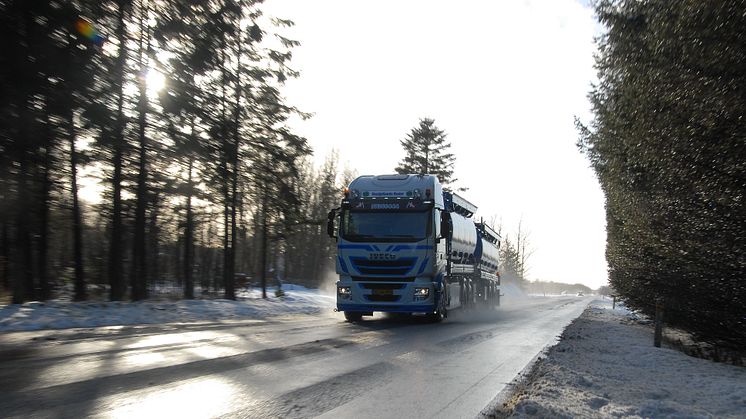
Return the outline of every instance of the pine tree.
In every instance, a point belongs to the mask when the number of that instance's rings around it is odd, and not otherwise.
[[[405,157],[394,170],[400,174],[435,174],[443,185],[454,184],[458,179],[452,178],[455,159],[454,155],[448,152],[451,144],[446,141],[447,134],[436,126],[434,119],[423,118],[415,128],[400,142],[405,152]]]
[[[318,226],[300,211],[300,199],[319,187],[312,183],[304,190],[298,188],[299,162],[310,153],[304,138],[293,135],[287,127],[289,114],[302,114],[284,102],[280,89],[285,80],[298,74],[288,67],[295,41],[267,31],[293,24],[282,20],[263,21],[258,1],[246,0],[103,0],[99,2],[47,2],[12,0],[0,2],[1,37],[0,72],[0,171],[0,282],[14,290],[14,303],[37,297],[47,298],[74,267],[77,299],[85,299],[86,283],[105,282],[107,269],[111,300],[122,300],[130,282],[132,299],[147,298],[148,282],[184,272],[184,296],[193,297],[192,272],[199,274],[203,285],[220,273],[227,298],[232,298],[231,282],[234,265],[247,272],[244,255],[258,250],[245,245],[250,227],[244,215],[266,210],[257,220],[266,224],[267,256],[270,267],[286,244],[285,235],[313,232]],[[77,202],[77,178],[91,161],[105,180],[106,190],[97,211],[90,211],[83,200]],[[146,86],[146,73],[156,69],[169,76],[157,102]],[[83,32],[76,26],[83,15],[88,25]],[[221,259],[219,238],[224,239]]]
[[[159,103],[162,108],[162,117],[166,123],[166,130],[172,143],[168,153],[182,172],[182,182],[177,184],[174,191],[176,195],[184,198],[183,235],[183,259],[179,270],[183,276],[183,297],[189,299],[194,298],[194,283],[192,275],[195,263],[194,254],[194,243],[196,223],[193,201],[195,197],[205,199],[198,186],[204,174],[204,168],[210,160],[200,135],[206,134],[201,108],[205,100],[205,94],[195,80],[205,76],[205,70],[214,56],[214,52],[205,47],[205,37],[210,35],[202,32],[209,4],[196,4],[190,0],[171,1],[157,16],[157,23],[154,35],[161,46],[173,54],[174,58],[159,63],[167,75],[165,86],[159,93]]]

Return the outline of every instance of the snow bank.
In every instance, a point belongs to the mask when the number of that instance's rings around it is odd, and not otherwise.
[[[275,287],[267,288],[268,300],[261,299],[261,290],[237,291],[238,300],[189,300],[167,301],[117,302],[74,302],[54,300],[47,302],[31,302],[19,305],[7,305],[0,308],[0,332],[13,331],[89,327],[123,325],[210,321],[248,319],[287,314],[314,314],[323,311],[331,311],[334,306],[335,298],[301,286],[289,284],[282,287],[286,294],[283,298],[274,297]]]
[[[566,328],[559,343],[548,351],[545,359],[539,360],[530,374],[524,392],[512,399],[514,417],[739,417],[746,417],[746,368],[728,365],[691,357],[671,349],[654,347],[652,326],[640,323],[634,314],[623,309],[611,310],[611,302],[596,300],[583,315]]]

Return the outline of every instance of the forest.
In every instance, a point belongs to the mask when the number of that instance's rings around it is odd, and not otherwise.
[[[211,297],[236,298],[236,289],[250,285],[265,287],[286,280],[315,288],[333,277],[335,243],[325,235],[326,212],[338,205],[343,186],[356,176],[355,170],[341,167],[339,156],[333,151],[320,168],[314,166],[309,142],[289,128],[293,118],[308,118],[311,114],[286,102],[281,91],[286,81],[300,74],[291,64],[293,51],[301,42],[282,35],[294,22],[263,15],[260,1],[234,0],[189,1],[185,0],[31,1],[0,1],[3,52],[0,58],[0,197],[0,282],[13,303],[70,296],[73,300],[100,299],[135,301],[153,297],[192,298]],[[441,173],[451,181],[454,156],[446,152],[445,134],[425,118],[412,132],[419,136],[423,126],[430,153],[422,170]],[[525,277],[526,255],[519,236],[517,247],[506,241],[503,253],[508,276],[518,281]]]
[[[0,279],[15,303],[36,299],[46,300],[67,289],[75,300],[85,300],[94,292],[113,300],[142,300],[167,284],[188,299],[197,291],[235,298],[235,289],[249,281],[271,282],[282,277],[302,278],[310,285],[318,284],[327,273],[333,244],[323,235],[322,220],[339,198],[340,184],[353,173],[342,173],[334,153],[319,170],[313,167],[309,143],[288,127],[289,119],[310,116],[284,101],[281,90],[285,81],[299,74],[289,64],[298,41],[282,36],[292,22],[263,15],[260,2],[240,0],[188,1],[184,0],[38,1],[0,1],[2,48],[0,67],[0,267]],[[99,199],[82,200],[80,192],[87,182],[102,185]]]

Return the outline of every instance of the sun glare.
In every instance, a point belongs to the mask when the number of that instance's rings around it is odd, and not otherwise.
[[[165,76],[161,73],[155,69],[151,68],[147,70],[146,79],[147,90],[151,93],[156,93],[163,89],[165,85]]]

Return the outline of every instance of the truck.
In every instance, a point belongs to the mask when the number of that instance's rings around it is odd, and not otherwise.
[[[436,323],[445,319],[449,310],[459,307],[469,309],[481,307],[492,308],[500,305],[500,276],[498,271],[500,235],[484,222],[472,219],[478,208],[463,197],[444,189],[435,175],[394,174],[358,177],[345,188],[341,205],[328,212],[327,234],[337,242],[336,272],[339,276],[336,286],[336,311],[342,311],[348,322],[356,322],[377,312],[423,315]]]

